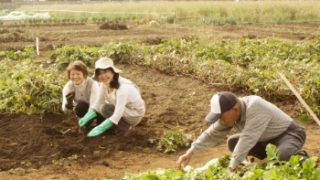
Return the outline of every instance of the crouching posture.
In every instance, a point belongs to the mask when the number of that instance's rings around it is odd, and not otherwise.
[[[306,138],[306,134],[304,128],[295,123],[289,116],[274,105],[258,96],[248,96],[240,98],[229,92],[220,92],[212,97],[211,102],[211,111],[206,117],[206,121],[211,124],[209,128],[201,134],[195,142],[193,142],[191,148],[183,155],[179,157],[178,162],[179,167],[182,168],[189,163],[193,153],[199,150],[217,145],[219,141],[226,137],[227,133],[234,127],[242,133],[229,137],[227,142],[229,149],[232,153],[231,160],[229,166],[229,170],[235,170],[240,163],[249,155],[262,159],[266,158],[266,147],[268,143],[276,145],[279,152],[280,160],[288,160],[293,155],[298,154],[304,156],[304,159],[308,157],[307,153],[301,149],[305,142]]]
[[[131,81],[120,76],[119,73],[122,71],[115,67],[112,60],[108,58],[100,58],[95,64],[95,71],[94,78],[100,82],[97,98],[93,106],[93,110],[89,111],[84,117],[79,120],[80,127],[84,126],[97,116],[100,113],[105,119],[102,123],[93,129],[89,132],[88,136],[91,137],[97,136],[107,131],[112,127],[116,125],[116,129],[120,130],[126,136],[130,134],[134,129],[134,127],[140,123],[145,113],[145,104],[136,85]]]
[[[72,111],[72,109],[79,118],[84,116],[92,106],[96,96],[98,89],[98,83],[88,76],[88,72],[87,67],[82,61],[75,61],[70,63],[67,69],[67,76],[69,80],[66,84],[63,89],[62,96],[63,94],[62,109],[65,113],[69,110]]]

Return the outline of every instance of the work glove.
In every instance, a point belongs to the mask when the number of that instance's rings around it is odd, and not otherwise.
[[[66,107],[66,108],[71,110],[73,107],[73,102],[75,95],[75,94],[76,93],[72,92],[66,95],[67,102]]]
[[[97,113],[94,111],[88,111],[85,115],[85,116],[79,119],[79,126],[82,127],[84,126],[96,117],[97,117]]]
[[[88,137],[95,137],[100,135],[110,129],[113,125],[113,123],[109,120],[111,119],[107,119],[99,125],[94,128],[88,133]]]

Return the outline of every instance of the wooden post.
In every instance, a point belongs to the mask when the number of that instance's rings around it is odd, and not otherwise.
[[[278,72],[278,73],[281,78],[286,84],[298,99],[302,105],[303,105],[313,118],[320,127],[320,121],[318,117],[317,116],[307,104],[301,96],[289,81],[282,73]]]
[[[40,55],[39,44],[39,39],[40,38],[36,37],[36,52],[38,56]]]

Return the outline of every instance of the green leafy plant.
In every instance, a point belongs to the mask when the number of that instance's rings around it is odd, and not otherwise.
[[[289,161],[279,161],[278,156],[277,148],[273,145],[267,145],[267,160],[268,160],[266,164],[258,164],[254,163],[247,165],[243,165],[235,172],[230,172],[227,168],[230,160],[230,156],[226,155],[220,158],[217,163],[211,166],[205,171],[200,171],[196,169],[191,169],[184,171],[173,169],[160,169],[155,171],[151,171],[145,172],[138,174],[126,174],[123,179],[128,180],[137,180],[146,179],[144,180],[157,179],[162,180],[169,179],[198,180],[213,180],[217,179],[230,180],[266,180],[285,179],[296,180],[300,179],[313,180],[320,180],[320,168],[317,164],[317,158],[313,157],[302,162],[302,158],[299,156],[292,156]]]
[[[35,51],[33,47],[28,47],[24,48],[21,52],[20,50],[16,51],[0,51],[0,60],[4,59],[13,60],[20,60],[20,61],[24,60],[29,59],[29,60],[34,58],[35,54]]]
[[[98,55],[98,48],[77,47],[72,47],[67,46],[57,49],[50,55],[51,63],[55,63],[58,69],[59,70],[63,70],[68,66],[70,62],[72,62],[76,60],[80,60],[82,61],[89,66],[92,66],[93,62]]]
[[[70,160],[74,161],[79,159],[79,156],[76,154],[74,154],[66,158],[69,160]]]
[[[306,160],[302,162],[302,157],[296,155],[291,157],[289,161],[279,161],[277,150],[275,146],[269,144],[267,147],[267,159],[269,160],[266,166],[255,166],[248,172],[243,176],[243,179],[248,180],[255,180],[264,179],[268,180],[277,179],[301,179],[316,180],[320,179],[320,169],[317,164],[317,157],[313,157]]]
[[[192,135],[184,133],[182,129],[177,129],[179,130],[169,130],[165,131],[163,136],[160,139],[158,145],[158,150],[162,151],[165,153],[170,153],[175,152],[180,148],[184,147],[188,147],[194,139],[194,135]]]
[[[0,63],[0,100],[0,113],[16,113],[37,114],[41,114],[47,112],[59,112],[60,107],[61,103],[61,89],[64,83],[62,78],[57,78],[58,74],[53,68],[48,68],[46,69],[34,63],[30,60],[23,61],[18,63],[8,60],[2,60]]]
[[[162,136],[159,142],[158,147],[158,148],[160,151],[164,151],[165,153],[176,152],[177,149],[184,146],[183,137],[183,132],[180,130],[177,131],[171,130],[164,132],[163,138]]]
[[[316,39],[303,42],[294,42],[272,38],[260,39],[245,39],[216,41],[211,43],[202,43],[196,38],[191,37],[187,38],[162,40],[159,44],[144,44],[130,41],[128,42],[111,42],[99,48],[95,47],[69,47],[59,48],[54,51],[51,57],[56,62],[59,69],[63,69],[71,61],[78,59],[82,60],[89,64],[93,64],[93,61],[102,56],[109,56],[117,63],[136,64],[148,66],[169,74],[176,74],[191,75],[209,84],[213,84],[220,83],[230,88],[246,90],[265,97],[282,100],[295,97],[292,93],[279,77],[277,72],[282,72],[300,92],[303,97],[318,115],[320,115],[320,84],[319,78],[320,66],[319,62],[320,56],[320,39]],[[311,119],[304,113],[302,113],[300,119]]]

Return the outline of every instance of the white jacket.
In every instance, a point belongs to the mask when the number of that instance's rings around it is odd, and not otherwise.
[[[97,98],[93,106],[93,109],[102,114],[101,111],[101,107],[105,104],[111,104],[115,106],[114,114],[109,118],[114,124],[118,124],[122,116],[129,123],[133,125],[137,125],[145,114],[145,104],[142,98],[138,88],[133,82],[129,80],[119,76],[120,87],[118,89],[114,89],[111,93],[108,93],[107,86],[103,84],[100,84]]]

